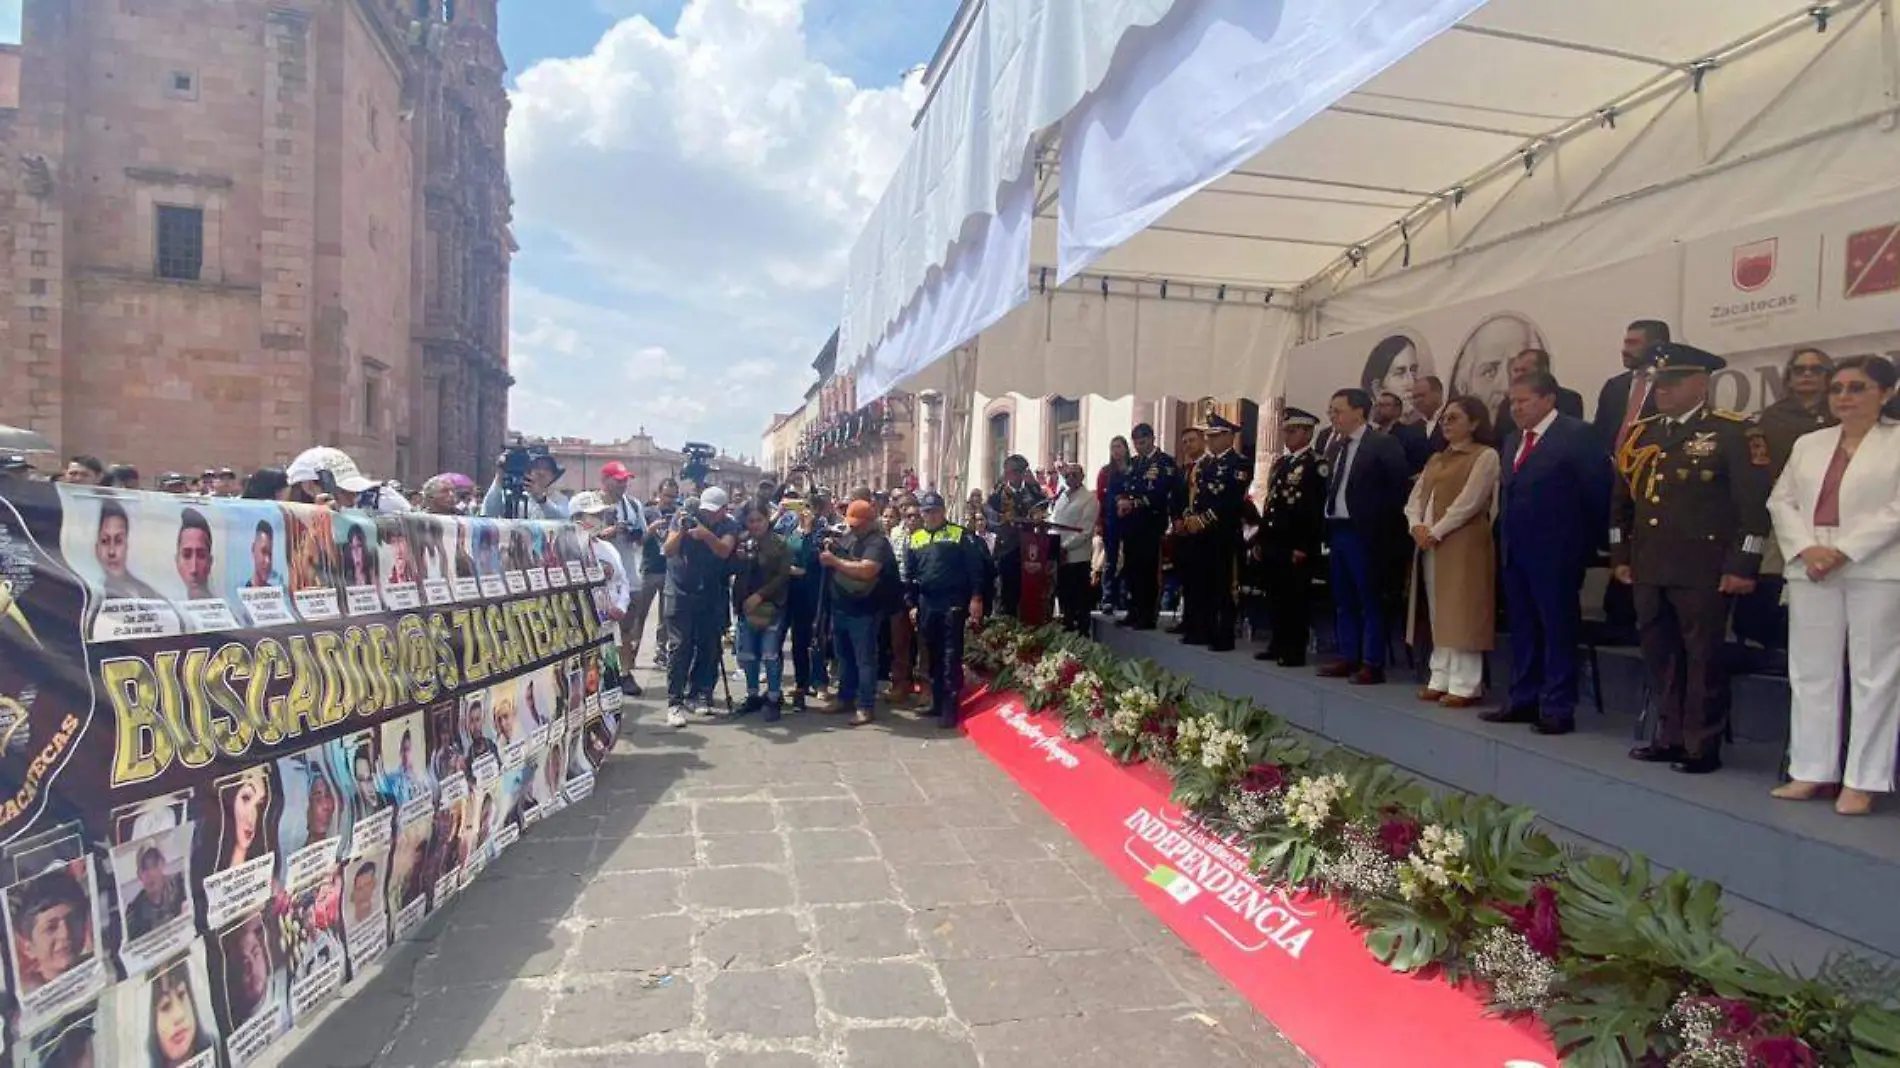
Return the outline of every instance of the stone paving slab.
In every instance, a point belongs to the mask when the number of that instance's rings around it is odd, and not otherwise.
[[[1292,1068],[1309,1063],[1012,781],[964,740],[901,713],[882,713],[876,725],[851,730],[838,717],[793,714],[780,723],[699,724],[674,732],[653,702],[635,701],[593,798],[539,826],[386,961],[352,1000],[332,1011],[280,1062],[287,1068],[436,1065],[488,1068],[1121,1068],[1153,1064]]]

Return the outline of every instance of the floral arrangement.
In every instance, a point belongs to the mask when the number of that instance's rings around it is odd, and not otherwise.
[[[1203,690],[1148,663],[1126,661],[1084,638],[998,619],[974,633],[969,660],[999,689],[1020,689],[1033,707],[1061,714],[1072,738],[1094,737],[1119,762],[1151,762],[1169,772],[1175,801],[1218,833],[1251,843],[1254,870],[1263,881],[1333,897],[1363,929],[1369,950],[1397,971],[1435,971],[1483,986],[1494,1012],[1541,1016],[1570,1066],[1658,1068],[1900,1068],[1900,970],[1848,956],[1830,960],[1812,976],[1793,975],[1754,959],[1722,938],[1721,888],[1677,871],[1657,879],[1645,858],[1567,853],[1537,827],[1534,812],[1483,797],[1434,794],[1390,765],[1340,748],[1315,753],[1288,725],[1261,708]]]

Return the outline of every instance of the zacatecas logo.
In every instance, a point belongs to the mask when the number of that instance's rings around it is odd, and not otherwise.
[[[1732,262],[1732,281],[1735,288],[1745,292],[1753,292],[1761,289],[1773,279],[1777,264],[1778,238],[1770,238],[1737,246],[1733,249]]]
[[[1231,846],[1193,824],[1177,821],[1143,807],[1135,808],[1123,823],[1129,835],[1122,846],[1125,854],[1148,873],[1145,879],[1185,907],[1205,896],[1210,899],[1196,907],[1204,920],[1237,948],[1248,953],[1257,953],[1271,946],[1299,960],[1314,931],[1306,925],[1306,913],[1294,905],[1281,891],[1260,885],[1248,870],[1245,857]]]

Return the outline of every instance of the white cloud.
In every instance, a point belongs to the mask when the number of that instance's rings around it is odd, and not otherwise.
[[[608,426],[572,426],[573,412],[538,403],[516,403],[515,423],[530,432],[618,436],[643,423],[667,444],[688,436],[753,453],[773,410],[794,407],[810,379],[809,363],[837,322],[839,278],[851,243],[902,154],[923,92],[917,84],[864,89],[810,57],[803,22],[805,0],[688,0],[670,36],[639,14],[614,25],[587,56],[541,62],[520,74],[508,135],[521,244],[513,302],[517,393],[577,399],[607,411]],[[620,404],[598,393],[631,381]]]

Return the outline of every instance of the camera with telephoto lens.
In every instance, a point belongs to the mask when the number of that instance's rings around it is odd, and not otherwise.
[[[718,453],[713,445],[700,442],[687,442],[682,449],[685,460],[680,472],[681,479],[704,487],[713,470],[711,462]]]
[[[830,552],[835,553],[839,544],[849,532],[849,528],[844,524],[840,523],[828,527],[820,528],[817,532],[819,548],[821,552]]]

